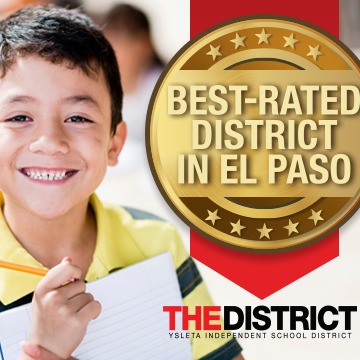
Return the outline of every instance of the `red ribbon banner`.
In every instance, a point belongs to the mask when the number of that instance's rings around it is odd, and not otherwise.
[[[191,256],[203,263],[259,298],[263,299],[279,290],[335,258],[339,255],[339,231],[316,243],[297,250],[275,254],[256,254],[243,252],[224,247],[208,240],[191,230],[190,235],[190,248]],[[191,37],[220,22],[241,16],[261,14],[271,14],[289,16],[312,23],[320,27],[338,37],[339,31],[339,0],[329,0],[325,3],[312,0],[304,0],[298,3],[285,0],[256,0],[252,1],[226,0],[218,1],[190,0]]]

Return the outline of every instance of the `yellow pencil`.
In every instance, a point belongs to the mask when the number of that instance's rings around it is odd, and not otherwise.
[[[47,274],[48,270],[44,269],[41,269],[29,266],[19,264],[3,261],[0,260],[0,267],[8,269],[13,270],[19,271],[27,273],[41,276],[45,276]]]

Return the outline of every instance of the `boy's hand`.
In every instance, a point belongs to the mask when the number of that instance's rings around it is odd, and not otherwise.
[[[32,343],[39,345],[53,353],[61,359],[68,359],[80,343],[85,335],[88,323],[99,315],[101,310],[101,306],[99,302],[95,301],[92,295],[86,292],[85,284],[82,280],[68,283],[69,279],[79,279],[81,275],[80,268],[72,264],[69,258],[65,258],[60,264],[51,269],[45,277],[40,282],[36,288],[33,299],[32,306],[32,326],[29,339]]]

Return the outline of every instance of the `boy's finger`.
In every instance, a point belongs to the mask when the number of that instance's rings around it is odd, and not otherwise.
[[[86,285],[84,281],[80,280],[74,282],[70,282],[54,290],[59,293],[64,300],[68,300],[80,294],[81,294],[85,293],[86,289]]]
[[[102,307],[101,306],[100,302],[96,300],[94,300],[84,306],[83,308],[78,311],[77,315],[80,319],[80,321],[88,323],[91,320],[93,320],[97,318],[101,312]]]
[[[81,269],[77,266],[68,261],[64,261],[59,264],[51,269],[39,283],[38,286],[39,292],[42,288],[44,292],[55,289],[59,287],[73,278],[78,280],[81,276]]]
[[[88,304],[95,300],[92,294],[88,293],[83,293],[78,295],[77,295],[69,300],[68,303],[70,305],[74,312],[78,312]]]
[[[36,344],[26,341],[21,342],[21,347],[24,353],[29,356],[33,359],[44,360],[61,360],[58,356]]]
[[[26,341],[22,341],[21,343],[21,347],[24,353],[29,356],[35,359],[39,359],[41,355],[41,350],[39,346],[35,344]]]

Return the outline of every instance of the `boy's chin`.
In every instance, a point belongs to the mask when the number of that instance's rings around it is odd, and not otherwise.
[[[63,218],[70,211],[66,208],[45,207],[33,207],[30,209],[32,213],[40,219],[41,219],[48,221],[53,221],[60,218]]]
[[[74,211],[78,216],[81,211],[80,206],[77,210],[77,206],[72,203],[67,203],[63,200],[58,201],[48,200],[49,201],[44,200],[44,201],[28,204],[27,205],[27,209],[34,215],[38,218],[48,221],[52,221],[69,216],[69,218],[74,218]],[[86,208],[84,205],[84,212],[86,212]]]
[[[37,222],[42,219],[48,221],[60,219],[64,220],[68,217],[70,222],[83,218],[86,214],[88,207],[90,195],[87,195],[87,191],[82,192],[78,191],[67,192],[61,191],[52,191],[54,190],[48,192],[30,191],[23,192],[22,190],[15,194],[4,191],[4,200],[7,216],[11,216],[14,217],[14,221],[24,221],[25,218]]]

